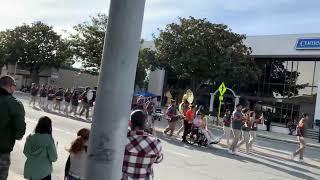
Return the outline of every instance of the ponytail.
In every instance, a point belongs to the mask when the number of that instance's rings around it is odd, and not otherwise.
[[[88,141],[90,132],[88,129],[84,128],[80,130],[79,131],[77,134],[78,136],[76,140],[72,142],[71,147],[68,151],[73,154],[76,154],[82,151],[83,150],[87,151],[85,150],[87,149],[86,142]]]

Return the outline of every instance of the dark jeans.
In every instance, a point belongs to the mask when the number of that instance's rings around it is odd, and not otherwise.
[[[266,126],[266,130],[269,131],[270,131],[271,124],[267,124]]]
[[[182,138],[185,142],[186,138],[186,136],[191,132],[192,124],[187,122],[187,121],[184,120],[184,130]]]

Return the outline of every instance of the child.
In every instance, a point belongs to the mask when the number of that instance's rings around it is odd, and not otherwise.
[[[79,130],[77,134],[77,138],[72,144],[69,150],[70,155],[66,166],[65,175],[67,178],[67,180],[81,180],[86,179],[85,174],[86,163],[87,157],[87,150],[89,137],[90,131],[89,129],[84,128],[80,130]]]
[[[196,113],[196,116],[194,120],[193,121],[193,125],[195,128],[199,128],[199,129],[204,135],[207,139],[210,145],[211,144],[215,144],[219,143],[219,139],[218,141],[213,140],[213,134],[209,131],[207,125],[207,121],[205,117],[204,119],[204,114],[200,112],[200,111],[199,109]]]
[[[34,134],[28,136],[24,148],[24,154],[27,158],[24,168],[24,178],[32,180],[51,180],[51,174],[53,169],[52,166],[52,162],[55,162],[57,159],[57,153],[55,144],[52,135],[52,123],[49,117],[44,116],[40,118],[36,126]]]

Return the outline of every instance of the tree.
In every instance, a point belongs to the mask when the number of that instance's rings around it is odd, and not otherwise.
[[[228,83],[229,87],[239,83],[244,86],[251,81],[255,81],[258,79],[260,72],[252,58],[249,57],[251,50],[242,43],[246,36],[234,33],[229,29],[227,25],[221,24],[214,24],[205,19],[195,19],[193,16],[188,18],[179,18],[179,22],[168,24],[164,30],[160,30],[160,33],[158,37],[154,37],[155,46],[156,50],[152,52],[154,55],[154,61],[150,60],[150,63],[153,68],[162,68],[175,73],[178,78],[183,79],[189,79],[191,82],[193,91],[196,92],[202,84],[214,81],[219,83],[222,82]]]
[[[89,70],[96,73],[99,72],[101,64],[102,55],[105,32],[106,32],[108,19],[107,15],[98,13],[96,17],[91,17],[91,20],[89,22],[85,22],[74,27],[76,33],[71,35],[70,37],[72,45],[72,49],[76,57],[76,59],[82,63],[85,69]],[[136,77],[135,84],[141,87],[145,87],[145,79],[147,74],[146,71],[149,67],[148,62],[144,58],[140,58],[140,56],[148,56],[144,50],[140,49],[138,62],[137,67]],[[143,41],[141,39],[141,44]]]
[[[7,36],[1,42],[1,46],[6,47],[2,55],[5,59],[6,63],[13,63],[18,62],[19,66],[29,71],[31,75],[32,82],[39,83],[39,74],[43,69],[52,67],[59,68],[64,62],[72,57],[72,53],[69,49],[69,45],[67,41],[63,39],[54,31],[52,27],[45,24],[41,22],[36,22],[29,25],[25,24],[21,26],[18,26],[14,29],[3,32]]]
[[[7,61],[6,52],[7,46],[6,46],[8,38],[7,37],[8,34],[7,31],[1,31],[0,34],[0,71],[1,73],[1,68],[5,65]]]
[[[91,22],[85,22],[74,27],[76,33],[71,35],[72,49],[75,55],[77,60],[81,62],[85,68],[89,69],[94,72],[98,72],[101,64],[102,55],[104,39],[107,26],[108,17],[104,14],[99,14],[95,17],[91,17]]]
[[[260,90],[260,95],[266,97],[273,97],[273,93],[275,93],[284,97],[289,97],[294,96],[299,94],[299,90],[304,88],[309,84],[297,84],[297,80],[300,73],[296,71],[291,70],[289,71],[285,66],[285,60],[258,60],[262,63],[257,63],[259,67],[263,72],[263,74],[260,79],[259,87],[255,85],[255,89],[259,88]]]

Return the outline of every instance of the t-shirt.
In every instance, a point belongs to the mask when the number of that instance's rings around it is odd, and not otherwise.
[[[64,95],[65,102],[70,103],[71,99],[71,93],[70,92],[66,92]]]
[[[177,113],[176,107],[172,106],[170,106],[167,111],[167,116],[168,120],[173,122],[178,120],[177,115],[176,117]]]
[[[41,88],[40,91],[40,97],[47,97],[47,90],[45,88]]]
[[[187,122],[192,123],[193,119],[194,119],[195,113],[192,109],[189,109],[186,113],[186,119],[185,117],[186,121],[189,121]]]
[[[52,88],[51,90],[48,90],[48,100],[53,100],[55,97],[55,92]]]
[[[31,88],[31,96],[37,96],[39,89],[35,87]]]
[[[231,121],[231,115],[230,114],[226,114],[225,116],[224,114],[223,120],[224,126],[229,127],[230,127]]]
[[[78,106],[79,104],[79,95],[73,94],[71,98],[71,102],[73,106]]]
[[[57,102],[58,101],[62,101],[63,99],[63,97],[64,95],[62,90],[59,90],[55,95],[56,97]]]
[[[232,128],[235,129],[241,130],[242,126],[242,120],[243,116],[242,112],[238,111],[235,110],[232,115]]]
[[[193,121],[193,125],[198,128],[202,126],[203,124],[203,119],[202,121],[201,117],[196,117]]]
[[[304,124],[303,123],[299,123],[296,130],[297,134],[297,136],[302,137],[304,137]]]

